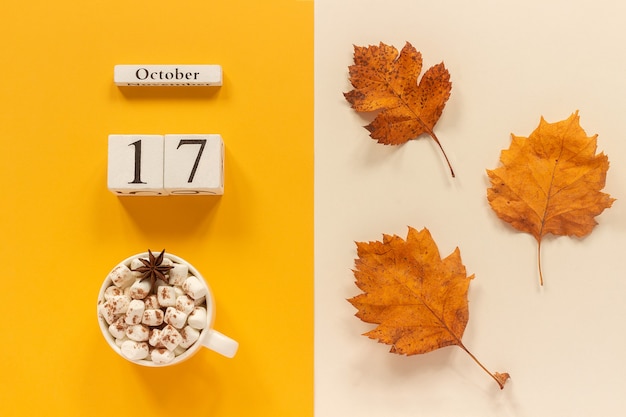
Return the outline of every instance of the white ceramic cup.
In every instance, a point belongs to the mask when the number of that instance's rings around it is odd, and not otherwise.
[[[98,321],[102,333],[111,348],[121,356],[133,363],[151,367],[160,367],[174,365],[179,363],[189,358],[199,351],[200,347],[205,347],[231,359],[236,354],[238,347],[238,342],[212,328],[215,315],[215,306],[211,290],[203,276],[190,263],[179,257],[166,252],[164,257],[178,263],[187,265],[190,273],[199,279],[206,288],[206,299],[207,321],[206,327],[202,329],[198,340],[183,353],[176,357],[173,361],[166,364],[157,364],[149,360],[132,360],[122,355],[120,347],[115,343],[115,339],[109,331],[109,325],[103,317],[98,313]],[[104,300],[104,291],[113,284],[107,276],[102,285],[98,297],[98,307]],[[132,260],[136,258],[148,258],[148,252],[144,252],[130,257],[120,263],[129,267]],[[159,256],[155,252],[154,256]]]

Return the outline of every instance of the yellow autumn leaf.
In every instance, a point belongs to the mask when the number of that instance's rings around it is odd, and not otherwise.
[[[541,269],[541,239],[548,234],[582,237],[590,233],[597,223],[595,217],[611,206],[614,201],[609,194],[601,192],[605,185],[609,162],[605,153],[596,154],[597,135],[588,137],[580,125],[577,111],[565,120],[550,124],[542,118],[536,130],[528,137],[512,136],[512,142],[509,149],[502,151],[500,159],[502,166],[494,170],[486,170],[492,185],[487,192],[488,201],[497,216],[519,230],[533,235],[538,243],[538,258],[540,282],[543,286],[543,275]]]

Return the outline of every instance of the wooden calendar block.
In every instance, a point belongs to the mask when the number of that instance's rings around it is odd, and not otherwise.
[[[143,196],[166,195],[163,184],[164,141],[164,137],[160,135],[109,135],[108,144],[108,189],[119,196]]]
[[[169,134],[165,136],[164,155],[164,188],[169,195],[192,195],[196,194],[219,195],[224,194],[224,146],[221,136],[217,134]]]
[[[220,65],[116,65],[114,68],[114,81],[116,85],[123,86],[222,86],[222,69]]]

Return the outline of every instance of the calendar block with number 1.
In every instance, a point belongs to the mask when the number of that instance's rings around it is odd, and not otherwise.
[[[119,196],[152,196],[165,195],[163,184],[164,137],[160,135],[109,135],[108,146],[108,189]]]
[[[110,135],[108,147],[108,189],[118,196],[202,195],[221,195],[224,191],[224,146],[221,136],[217,134],[175,134],[169,135]]]

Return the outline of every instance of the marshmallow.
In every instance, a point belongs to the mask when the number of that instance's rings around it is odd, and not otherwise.
[[[175,353],[165,348],[157,348],[153,349],[150,355],[153,363],[160,365],[166,364],[172,362],[175,357]]]
[[[182,335],[182,340],[179,346],[184,348],[188,348],[192,345],[199,339],[200,333],[199,331],[195,329],[188,325],[180,331],[181,337]]]
[[[126,331],[126,335],[130,340],[141,342],[148,341],[149,337],[150,331],[148,327],[140,324],[132,325],[127,327]]]
[[[121,338],[116,338],[115,340],[115,344],[119,347],[121,348],[122,344],[126,341],[130,340],[125,336]]]
[[[126,312],[130,303],[131,299],[126,295],[122,295],[118,296],[113,296],[110,300],[106,301],[113,306],[114,312],[116,314],[122,314]]]
[[[131,286],[131,290],[130,294],[132,298],[137,299],[143,299],[147,297],[150,292],[151,288],[151,283],[149,279],[141,280],[143,279],[137,279]]]
[[[124,290],[114,285],[110,285],[112,286],[107,287],[104,293],[104,299],[109,301],[112,297],[124,295]]]
[[[161,307],[173,307],[176,302],[176,296],[175,291],[173,287],[166,286],[162,286],[158,288],[157,294],[157,298],[159,303]]]
[[[176,328],[168,324],[161,332],[161,338],[160,342],[169,350],[173,351],[182,341],[182,337]]]
[[[165,314],[164,318],[164,322],[168,323],[178,329],[181,329],[185,324],[187,320],[187,316],[184,312],[180,311],[173,307],[168,307]]]
[[[188,295],[195,300],[201,298],[207,294],[207,289],[205,285],[201,281],[201,280],[194,276],[189,276],[184,282],[182,286],[183,291]]]
[[[164,320],[164,314],[162,310],[158,309],[146,309],[143,314],[141,321],[142,324],[150,326],[158,326],[162,324]]]
[[[161,263],[161,265],[168,266],[173,266],[174,264],[174,262],[169,258],[164,257]]]
[[[181,296],[186,295],[182,288],[179,286],[175,286],[173,287],[175,292],[176,298],[180,297]]]
[[[120,288],[125,288],[132,284],[134,277],[130,270],[126,265],[120,264],[113,269],[109,274],[107,278],[111,279],[111,282],[116,286]]]
[[[131,360],[140,360],[146,358],[149,354],[149,348],[147,343],[143,342],[137,342],[132,340],[128,340],[123,342],[121,346],[121,353],[126,357]]]
[[[162,330],[158,329],[152,329],[150,332],[149,340],[148,341],[150,345],[155,347],[159,347],[164,346],[161,344],[162,334]]]
[[[133,325],[138,324],[142,322],[143,314],[144,314],[145,306],[144,301],[135,299],[130,302],[125,315],[125,323],[129,325]]]
[[[188,275],[188,266],[183,264],[173,264],[173,268],[169,271],[169,284],[176,286],[181,286],[187,277]]]
[[[113,296],[108,300],[99,305],[98,309],[101,316],[106,320],[107,324],[112,324],[116,320],[118,315],[125,313],[127,309],[130,302],[130,297],[123,295]]]
[[[130,270],[131,270],[134,277],[139,277],[143,275],[141,272],[135,271],[137,269],[141,267],[145,266],[140,260],[140,258],[135,258],[131,261],[130,266]]]
[[[145,307],[146,310],[153,309],[155,310],[160,308],[161,307],[155,294],[150,294],[144,299]]]
[[[194,300],[187,296],[187,295],[184,295],[177,297],[175,307],[177,310],[181,311],[186,314],[189,314],[194,308],[195,307]]]
[[[104,302],[101,302],[98,306],[98,310],[99,316],[103,318],[106,322],[106,323],[110,325],[111,324],[115,321],[117,316],[114,312],[114,308],[113,307],[108,300]]]
[[[123,318],[124,317],[119,317],[117,320],[112,323],[109,327],[109,331],[112,336],[117,339],[125,338],[126,335],[125,332],[127,328],[128,327]]]
[[[173,352],[176,355],[174,356],[179,356],[188,350],[186,349],[188,348],[184,348],[180,345],[176,347]]]
[[[195,307],[193,311],[189,314],[188,318],[188,322],[189,326],[196,329],[201,330],[205,328],[207,324],[207,310],[203,307]]]

